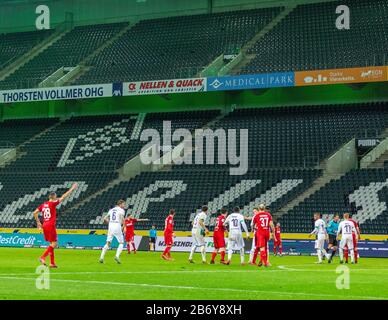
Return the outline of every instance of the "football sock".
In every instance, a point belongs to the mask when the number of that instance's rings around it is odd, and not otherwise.
[[[260,262],[265,263],[266,263],[265,254],[265,250],[260,250]]]
[[[217,252],[213,252],[211,257],[211,261],[214,261],[216,256],[217,256]]]
[[[343,261],[344,255],[344,250],[341,248],[339,248],[339,250],[340,260]]]
[[[321,262],[322,262],[322,252],[319,248],[317,251],[318,261]]]
[[[193,259],[193,255],[194,255],[196,249],[196,245],[194,243],[191,249],[189,259],[192,260]]]
[[[279,254],[283,255],[282,254],[282,249],[283,249],[281,245],[279,248]]]
[[[259,250],[257,247],[254,252],[253,259],[252,258],[252,263],[256,263],[257,258],[259,251]]]
[[[51,246],[49,246],[50,250],[49,254],[50,258],[50,262],[53,266],[55,264],[54,257],[54,248]]]
[[[345,260],[348,261],[348,248],[345,248],[344,251]]]
[[[44,252],[42,256],[43,259],[45,259],[51,250],[51,248],[50,250],[51,246],[48,246]]]
[[[354,259],[357,264],[358,261],[358,252],[355,248],[354,250]]]
[[[100,259],[104,259],[105,254],[108,249],[108,247],[109,246],[105,245],[102,250],[101,254]]]
[[[132,242],[133,251],[136,251],[136,247],[134,242]]]
[[[351,261],[353,264],[355,260],[354,250],[352,249],[350,249],[350,253]]]
[[[205,246],[201,246],[201,251],[202,261],[205,262],[206,260],[206,250]]]
[[[244,262],[245,264],[245,251],[243,247],[241,250],[240,248],[240,255],[242,265]]]
[[[332,259],[335,255],[336,251],[337,250],[332,249],[331,256]]]
[[[223,251],[219,254],[221,255],[221,259],[219,260],[224,261],[225,257],[225,251]]]
[[[124,244],[120,243],[117,249],[116,254],[116,256],[118,259],[123,249],[123,245]]]
[[[250,263],[253,262],[254,252],[255,252],[255,248],[253,248],[255,247],[251,248],[249,257],[249,261]]]
[[[231,261],[233,252],[233,250],[228,250],[228,260]]]
[[[127,249],[130,254],[131,248],[130,250],[130,245],[131,244],[127,243]]]

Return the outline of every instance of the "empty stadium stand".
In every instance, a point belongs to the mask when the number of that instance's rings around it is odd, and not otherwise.
[[[94,193],[111,180],[117,177],[117,173],[113,171],[98,175],[90,173],[41,173],[37,174],[32,171],[28,174],[8,173],[0,173],[0,187],[1,191],[0,210],[0,225],[3,227],[35,227],[33,216],[33,212],[42,202],[46,201],[50,191],[55,191],[60,195],[69,189],[73,182],[77,182],[79,187],[66,202],[63,202],[59,208],[62,211],[68,207]]]
[[[12,33],[0,34],[0,70],[14,61],[19,57],[26,53],[48,36],[53,33],[53,30],[46,30],[42,31],[24,32],[16,33]]]
[[[124,23],[117,23],[115,24],[108,24],[76,27],[67,33],[61,38],[55,42],[44,51],[21,67],[2,81],[0,81],[0,89],[11,89],[37,87],[39,83],[61,67],[75,67],[84,59],[117,33],[128,24]]]
[[[39,83],[61,67],[74,67],[82,62],[87,68],[74,80],[74,84],[102,83],[191,77],[196,75],[220,55],[237,53],[264,28],[269,26],[282,11],[283,7],[268,8],[143,20],[137,23],[111,43],[108,42],[126,28],[128,23],[105,24],[75,27],[43,51],[0,82],[0,89],[10,89],[36,87]],[[231,72],[241,74],[354,67],[384,65],[388,62],[388,3],[384,0],[361,0],[351,2],[351,30],[338,30],[335,26],[337,1],[313,4],[299,5],[261,37],[246,52],[252,57],[248,64]],[[0,35],[0,66],[4,66],[28,51],[37,43],[54,31],[41,31]]]
[[[312,212],[321,212],[326,219],[336,213],[340,214],[347,212],[354,214],[355,220],[359,221],[362,233],[379,234],[388,234],[388,171],[385,167],[384,169],[375,169],[353,170],[340,179],[332,182],[307,199],[300,205],[287,214],[283,215],[280,222],[283,224],[283,230],[295,232],[311,232],[312,224]]]
[[[195,112],[161,113],[148,115],[144,118],[139,115],[121,115],[103,116],[75,117],[65,121],[39,138],[24,146],[27,155],[3,169],[7,171],[26,172],[33,170],[37,172],[53,172],[57,171],[84,172],[111,171],[117,169],[139,152],[147,142],[140,141],[140,130],[149,129],[155,129],[162,134],[163,121],[171,121],[171,129],[184,128],[191,130],[201,127],[218,114],[218,111],[199,111]],[[19,132],[28,132],[30,128],[27,127]]]
[[[75,82],[79,84],[157,79],[167,79],[192,77],[222,53],[235,53],[261,29],[265,26],[280,12],[281,8],[268,8],[264,9],[175,17],[140,21],[111,45],[86,64],[92,69]]]
[[[57,118],[51,118],[49,119],[30,119],[10,120],[6,120],[0,123],[0,145],[17,146],[24,142],[33,137],[40,132],[48,128],[59,121]]]
[[[386,65],[388,61],[387,49],[388,45],[388,3],[384,0],[359,0],[355,1],[346,1],[339,3],[338,1],[314,4],[300,5],[252,47],[247,53],[255,55],[254,59],[238,73],[243,74],[306,70],[315,70],[337,68],[344,68],[368,66],[379,66]],[[337,30],[335,22],[337,17],[336,8],[339,4],[351,7],[351,25],[350,30]]]
[[[325,106],[309,106],[261,109],[238,109],[214,124],[214,128],[235,129],[248,129],[249,141],[248,149],[249,155],[249,167],[261,168],[265,167],[270,168],[308,167],[315,166],[342,145],[355,137],[377,137],[388,125],[388,110],[386,102],[375,104],[351,105],[343,106],[339,105]]]

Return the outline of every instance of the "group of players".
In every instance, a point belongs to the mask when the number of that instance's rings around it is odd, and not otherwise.
[[[258,208],[253,209],[254,217],[244,217],[240,212],[240,208],[235,206],[233,213],[229,214],[226,208],[221,209],[220,214],[217,218],[213,234],[214,250],[212,254],[210,264],[214,264],[217,254],[220,254],[220,263],[227,265],[231,263],[233,252],[237,250],[240,254],[240,263],[245,266],[245,247],[243,233],[244,230],[247,239],[251,237],[245,221],[250,219],[251,223],[251,228],[254,232],[254,237],[252,243],[252,248],[250,254],[249,264],[256,265],[257,258],[260,255],[258,266],[270,267],[268,250],[270,249],[268,245],[271,235],[274,242],[274,254],[276,254],[278,247],[280,256],[282,253],[282,248],[280,224],[274,225],[271,214],[267,210],[264,204],[260,204]],[[195,217],[193,221],[192,234],[193,242],[188,261],[194,264],[193,257],[197,249],[200,251],[203,265],[207,263],[206,258],[206,242],[205,237],[210,233],[205,224],[208,217],[208,206],[203,206],[201,210]],[[175,212],[172,208],[165,222],[164,239],[166,247],[161,257],[166,260],[172,260],[170,252],[172,247],[174,234],[173,228]],[[225,234],[228,230],[228,243],[226,247]],[[227,251],[227,260],[224,259]]]
[[[340,263],[344,263],[344,256],[345,258],[345,263],[348,263],[349,252],[350,254],[352,264],[358,263],[358,255],[357,244],[361,237],[360,229],[357,222],[353,219],[349,213],[344,213],[343,218],[345,219],[341,221],[339,214],[335,214],[332,220],[326,225],[320,213],[314,213],[315,226],[314,230],[310,233],[310,237],[316,235],[315,248],[317,252],[318,259],[317,263],[320,265],[325,257],[330,264],[338,248],[339,249]],[[328,242],[328,250],[324,249],[325,242]],[[341,234],[341,240],[338,247],[338,242]]]
[[[216,256],[220,253],[220,263],[227,265],[231,263],[233,251],[239,251],[241,264],[245,265],[245,247],[243,234],[244,230],[247,240],[250,236],[246,223],[247,219],[254,234],[250,253],[249,264],[270,267],[269,256],[269,241],[272,237],[274,244],[274,255],[279,248],[279,255],[282,256],[282,245],[280,223],[275,226],[271,215],[263,203],[256,208],[253,208],[253,217],[244,217],[240,212],[240,208],[236,207],[230,215],[225,208],[221,209],[220,214],[217,218],[213,234],[214,248],[211,258],[210,264],[214,264]],[[344,220],[340,222],[339,215],[335,215],[328,225],[323,220],[321,214],[314,213],[315,227],[309,236],[316,235],[315,247],[320,264],[325,257],[330,264],[338,248],[339,235],[342,235],[339,250],[340,260],[342,264],[345,258],[348,263],[348,254],[350,251],[351,263],[358,263],[357,241],[360,237],[360,232],[357,222],[352,219],[348,213],[344,213]],[[119,243],[114,260],[121,264],[120,256],[124,247],[124,230],[127,247],[127,251],[136,253],[136,248],[134,240],[134,223],[149,220],[147,219],[136,219],[131,215],[125,218],[125,200],[119,200],[114,208],[110,209],[104,220],[109,225],[107,240],[102,250],[99,261],[103,264],[105,255],[115,237]],[[46,265],[46,257],[50,256],[50,268],[56,268],[54,250],[57,245],[56,218],[56,207],[77,188],[77,184],[73,184],[71,188],[58,199],[55,192],[49,193],[49,200],[45,202],[34,211],[34,215],[38,228],[43,230],[45,240],[50,243],[39,260],[42,264]],[[188,261],[194,264],[193,257],[197,249],[201,252],[202,263],[206,264],[206,244],[205,237],[210,233],[205,224],[208,217],[208,206],[203,206],[201,211],[194,217],[192,231],[193,242]],[[174,240],[174,219],[176,212],[171,208],[165,222],[164,235],[165,249],[162,254],[162,259],[171,261],[171,250]],[[324,248],[325,241],[329,242],[327,252]],[[228,241],[226,247],[225,234],[228,230]],[[43,223],[38,217],[41,212]],[[259,262],[255,264],[259,255]],[[227,251],[227,260],[224,259]]]

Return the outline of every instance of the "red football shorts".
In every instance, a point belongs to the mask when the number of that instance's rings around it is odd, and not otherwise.
[[[214,248],[216,249],[225,248],[225,239],[223,235],[214,234],[213,236]]]
[[[164,233],[164,240],[165,244],[169,246],[169,245],[173,245],[173,237],[172,233]]]
[[[134,233],[127,233],[125,237],[125,241],[128,242],[133,242],[134,240],[134,235],[135,237]]]
[[[43,228],[43,230],[45,241],[50,242],[56,242],[57,240],[57,234],[55,225],[45,225],[44,223]]]
[[[267,246],[269,239],[269,232],[268,234],[256,233],[255,236],[255,243],[257,248],[259,248],[263,247],[267,248]]]
[[[281,240],[274,241],[274,246],[278,247],[282,245],[282,240],[280,239]]]

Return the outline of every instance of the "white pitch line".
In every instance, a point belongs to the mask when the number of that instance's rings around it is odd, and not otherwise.
[[[261,269],[257,268],[256,270],[252,269],[236,270],[180,270],[172,271],[174,270],[158,271],[92,271],[70,272],[52,272],[53,275],[93,275],[93,274],[97,275],[102,274],[102,275],[109,274],[151,274],[174,274],[176,275],[188,273],[218,273],[257,273],[264,272],[266,273],[290,271],[293,272],[326,272],[335,273],[335,269],[326,270],[324,269],[316,269],[316,266],[311,264],[302,264],[300,265],[289,265],[285,266],[281,265],[276,267],[278,269]],[[388,269],[364,269],[352,268],[351,271],[356,271],[375,272],[388,272]],[[26,273],[0,273],[0,276],[4,276],[37,275],[33,272],[28,272]],[[290,268],[290,266],[304,266],[315,267],[314,269],[302,269]]]
[[[177,274],[194,273],[259,273],[261,269],[257,268],[257,270],[252,270],[254,269],[248,270],[195,270],[173,271],[170,270],[166,271],[101,271],[69,272],[52,272],[51,275],[77,275],[100,274],[102,275],[107,274],[174,274],[179,275]],[[11,273],[1,274],[0,272],[0,276],[8,276],[31,275],[36,275],[36,273]],[[266,270],[262,272],[281,272],[282,270],[273,269],[271,270],[266,269]]]
[[[322,272],[326,272],[335,273],[335,269],[328,270],[316,269],[301,269],[291,268],[288,266],[278,266],[276,267],[282,270],[297,272],[317,272],[321,273]],[[388,272],[388,269],[359,269],[356,267],[354,268],[349,268],[351,272],[355,272],[362,271],[369,272],[373,274],[373,272],[377,272],[377,273],[381,272],[386,273]],[[315,267],[318,265],[307,265],[305,266]],[[298,265],[296,266],[300,266],[302,265]]]
[[[173,289],[196,290],[224,291],[231,292],[235,292],[257,294],[268,294],[283,295],[292,296],[294,295],[312,297],[310,296],[321,297],[331,297],[338,298],[338,295],[324,294],[309,293],[301,292],[289,292],[257,290],[248,290],[229,288],[213,288],[203,287],[183,286],[161,285],[155,284],[133,283],[119,282],[97,281],[90,281],[58,279],[50,279],[50,281],[82,284],[83,283],[90,284],[113,285],[137,287],[156,288]],[[387,300],[388,298],[381,297],[365,296],[345,296],[345,298],[356,299],[384,300]],[[0,279],[13,280],[35,280],[34,278],[12,277],[4,277],[0,276]]]

